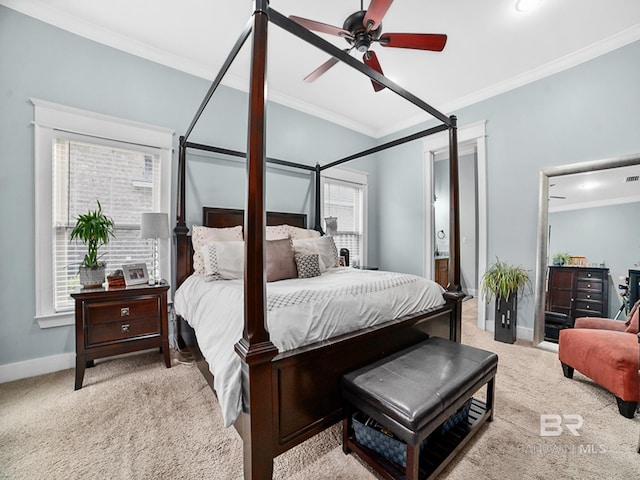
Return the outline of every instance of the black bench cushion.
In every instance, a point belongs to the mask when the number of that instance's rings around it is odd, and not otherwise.
[[[424,428],[429,427],[426,434],[438,426],[435,421],[445,419],[496,374],[498,357],[495,353],[490,352],[437,337],[431,338],[360,369],[344,375],[342,381],[344,398],[352,405],[379,420],[406,441],[412,443],[420,441],[425,435],[415,435]]]

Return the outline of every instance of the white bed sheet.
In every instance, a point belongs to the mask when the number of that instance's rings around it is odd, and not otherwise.
[[[342,334],[361,329],[415,312],[444,304],[443,288],[435,282],[417,276],[388,272],[359,270],[351,268],[332,268],[317,278],[284,280],[267,284],[267,324],[271,340],[280,351],[285,351]],[[202,275],[191,275],[175,293],[174,304],[176,313],[181,316],[194,328],[199,345],[214,377],[214,386],[222,410],[225,426],[232,425],[242,410],[241,387],[241,362],[233,347],[242,336],[243,326],[243,280],[231,280],[205,282]]]

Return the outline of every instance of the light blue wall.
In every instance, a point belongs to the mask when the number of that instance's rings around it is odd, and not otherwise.
[[[0,6],[0,133],[0,204],[1,212],[0,249],[2,253],[0,267],[0,365],[74,351],[74,332],[70,326],[41,330],[35,321],[34,208],[34,170],[33,147],[33,107],[28,99],[36,98],[110,115],[175,129],[174,146],[177,150],[178,136],[184,133],[211,82],[139,58],[79,37]],[[334,160],[375,145],[374,139],[279,105],[268,104],[267,152],[269,156],[312,164]],[[246,143],[247,94],[221,87],[190,140],[244,151]],[[223,168],[209,168],[210,160],[190,163],[188,176],[195,185],[187,206],[189,218],[199,220],[201,205],[191,201],[195,197],[212,206],[243,206],[243,166],[229,163]],[[309,184],[294,174],[293,188],[280,170],[268,177],[267,208],[288,211],[310,211]],[[375,162],[364,159],[349,166],[370,171],[370,196],[375,199],[377,180]],[[370,262],[377,262],[378,247],[375,236],[369,244]],[[378,231],[374,199],[368,225],[373,232]]]
[[[640,152],[640,41],[557,74],[454,112],[460,127],[486,119],[487,148],[488,260],[499,256],[501,260],[521,265],[535,274],[539,170],[543,168]],[[412,265],[421,265],[423,238],[422,153],[420,140],[380,155],[379,177],[385,181],[380,190],[381,218],[379,236],[380,265],[389,269],[404,269]],[[518,324],[533,329],[534,298],[528,297],[519,302]],[[410,130],[417,131],[431,124],[422,124]],[[489,309],[487,319],[493,319],[493,311]]]
[[[628,276],[628,270],[633,269],[635,264],[640,262],[640,202],[611,206],[606,206],[559,212],[549,214],[550,235],[549,258],[560,252],[566,252],[576,256],[585,256],[588,264],[598,264],[602,262],[609,270],[609,316],[614,317],[622,302],[619,293],[618,285],[625,282],[619,278]]]

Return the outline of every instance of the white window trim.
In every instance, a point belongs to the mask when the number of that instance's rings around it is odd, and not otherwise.
[[[52,193],[52,146],[55,131],[62,131],[151,147],[159,150],[161,166],[161,212],[171,212],[171,162],[174,131],[166,128],[83,110],[37,99],[31,99],[34,109],[35,205],[35,280],[36,312],[35,319],[41,328],[74,325],[74,312],[56,313],[54,309],[52,250],[52,213],[51,209]],[[171,272],[170,239],[160,239],[161,274],[163,278],[172,278]]]
[[[362,214],[363,228],[363,234],[362,257],[359,264],[364,265],[368,265],[368,251],[367,247],[368,239],[368,173],[358,170],[335,167],[324,170],[321,176],[322,191],[324,191],[324,180],[325,178],[356,184],[363,187],[363,210]],[[322,198],[321,205],[321,218],[325,218],[324,209],[324,198]]]

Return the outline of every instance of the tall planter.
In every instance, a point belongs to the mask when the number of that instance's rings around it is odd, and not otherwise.
[[[517,325],[517,293],[513,292],[506,299],[499,297],[496,298],[495,307],[495,325],[494,340],[507,343],[514,343],[517,337],[516,333]]]
[[[528,272],[521,267],[509,265],[496,258],[496,262],[489,267],[482,278],[482,292],[488,304],[495,297],[495,327],[494,340],[508,343],[514,343],[517,337],[517,298],[519,293],[523,293],[526,287],[530,282]]]

